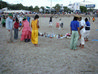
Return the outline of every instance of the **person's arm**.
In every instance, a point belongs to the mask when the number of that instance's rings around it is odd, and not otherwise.
[[[78,27],[79,39],[81,39],[80,28]]]
[[[22,25],[19,31],[21,31],[21,30],[23,27],[23,22]]]
[[[37,27],[40,28],[39,25],[39,19],[37,22]]]
[[[70,24],[70,34],[72,34],[71,23]]]
[[[32,27],[32,20],[31,22],[31,29]]]
[[[80,30],[84,28],[84,26],[82,26],[81,25]]]
[[[84,28],[84,24],[85,24],[83,20],[81,23],[81,25],[80,30]]]
[[[70,34],[72,34],[72,31],[70,26]]]

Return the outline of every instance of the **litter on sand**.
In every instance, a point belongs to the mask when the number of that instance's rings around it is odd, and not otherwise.
[[[39,31],[38,35],[43,37],[52,38],[62,39],[65,38],[71,38],[71,34],[69,33],[64,34],[66,35],[60,34],[53,34],[55,33],[50,34],[46,33],[47,32],[41,33]]]

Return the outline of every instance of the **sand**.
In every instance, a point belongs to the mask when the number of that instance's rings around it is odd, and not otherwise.
[[[20,41],[21,32],[19,32],[19,39],[13,43],[7,43],[7,33],[8,33],[5,28],[1,28],[0,26],[0,74],[98,74],[98,41],[91,41],[94,39],[98,39],[98,31],[95,30],[98,29],[98,18],[95,19],[97,20],[93,23],[91,20],[91,32],[89,37],[89,41],[85,43],[85,47],[84,49],[76,48],[79,50],[75,51],[69,49],[70,42],[70,39],[65,39],[67,38],[62,39],[52,38],[53,39],[49,38],[41,37],[39,35],[39,47],[34,47],[34,46],[31,42],[27,43],[23,42]],[[53,27],[51,28],[49,28],[49,17],[40,17],[39,20],[40,24],[39,22],[40,27],[39,32],[45,33],[44,32],[51,34],[52,33],[58,34],[62,34],[65,35],[66,33],[70,33],[70,23],[73,18],[74,17],[60,17],[62,20],[64,24],[64,26],[63,30],[58,30],[56,27],[56,22],[58,22],[59,18],[53,18]],[[79,46],[79,41],[78,44]],[[84,16],[83,18],[85,18]]]

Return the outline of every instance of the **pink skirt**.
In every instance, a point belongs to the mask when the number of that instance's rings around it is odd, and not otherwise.
[[[20,40],[22,41],[26,39],[31,39],[31,31],[27,31],[29,30],[25,31],[22,31],[21,39]]]

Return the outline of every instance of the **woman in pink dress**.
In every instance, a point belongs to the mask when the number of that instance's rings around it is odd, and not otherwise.
[[[31,38],[31,28],[30,28],[30,25],[29,22],[27,21],[25,16],[22,23],[22,25],[19,31],[21,31],[21,29],[22,29],[22,35],[21,35],[21,39],[20,39],[22,41],[24,40],[25,42],[29,42]],[[22,28],[23,28],[23,29]]]

